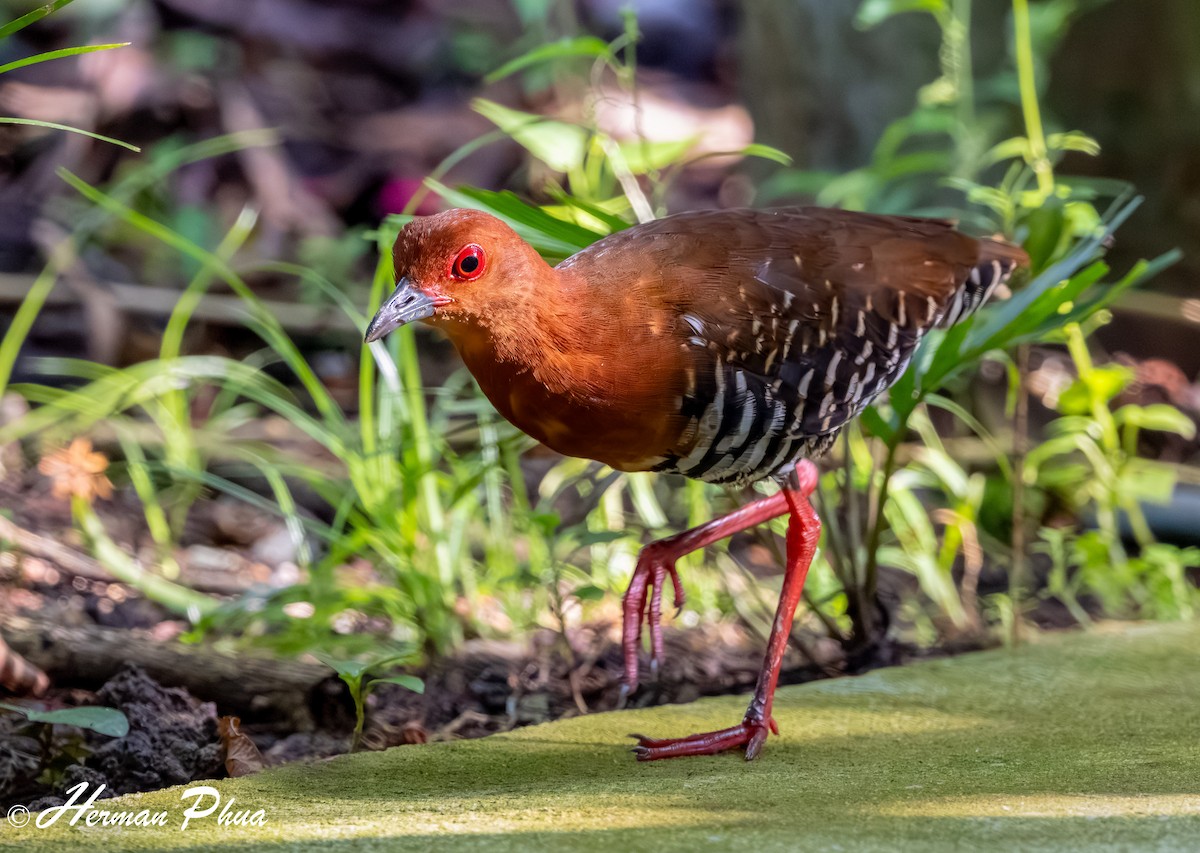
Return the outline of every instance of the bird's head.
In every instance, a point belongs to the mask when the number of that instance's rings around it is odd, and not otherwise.
[[[467,324],[486,328],[505,318],[520,317],[522,305],[530,299],[540,278],[544,278],[550,267],[509,226],[490,214],[468,209],[456,209],[412,220],[399,234],[392,250],[397,286],[369,324],[364,338],[368,343],[380,339],[396,328],[419,319],[438,325]]]

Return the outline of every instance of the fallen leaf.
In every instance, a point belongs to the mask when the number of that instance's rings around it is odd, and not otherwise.
[[[225,765],[228,775],[233,778],[254,774],[264,769],[264,760],[258,748],[250,738],[240,730],[240,718],[235,716],[222,716],[218,722],[219,735],[225,747]]]
[[[65,498],[79,497],[91,504],[97,498],[107,499],[113,495],[113,485],[104,473],[108,466],[108,458],[102,453],[94,451],[90,439],[76,437],[69,446],[42,458],[38,466],[38,471],[53,481],[53,493],[56,497]]]

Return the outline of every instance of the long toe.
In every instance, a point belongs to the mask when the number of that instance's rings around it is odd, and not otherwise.
[[[679,738],[657,739],[635,735],[639,743],[632,749],[640,762],[690,756],[713,755],[742,746],[754,746],[754,755],[747,755],[748,760],[758,754],[767,735],[767,727],[758,723],[744,721],[735,726],[712,732],[695,734]]]

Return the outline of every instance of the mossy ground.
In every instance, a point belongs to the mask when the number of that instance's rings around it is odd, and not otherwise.
[[[220,829],[211,818],[182,829],[181,788],[102,802],[105,808],[167,810],[171,824],[163,829],[54,827],[15,829],[0,823],[0,848],[33,852],[49,850],[408,850],[659,850],[674,849],[956,851],[1200,850],[1200,624],[1113,628],[1045,638],[1015,651],[999,650],[779,690],[775,711],[783,736],[771,739],[760,760],[748,764],[737,754],[638,765],[628,750],[627,732],[668,735],[721,727],[740,719],[745,699],[737,697],[572,719],[478,740],[361,754],[215,783],[224,798],[236,798],[235,809],[264,809],[266,827]]]

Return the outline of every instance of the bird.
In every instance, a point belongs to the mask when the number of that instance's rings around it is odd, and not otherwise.
[[[788,516],[783,587],[754,692],[742,721],[726,729],[670,738],[635,735],[638,761],[711,754],[742,748],[747,761],[759,755],[770,733],[779,734],[771,711],[783,655],[822,524],[809,500],[819,477],[814,460],[828,450],[843,427],[904,374],[922,338],[932,330],[949,328],[973,312],[1030,260],[1022,248],[1001,240],[965,235],[950,221],[811,207],[687,211],[637,224],[604,237],[552,267],[505,222],[481,210],[453,209],[411,220],[397,236],[392,254],[397,285],[365,329],[368,344],[418,319],[446,334],[495,410],[518,428],[560,454],[594,460],[624,472],[657,471],[737,487],[773,479],[781,488],[710,522],[644,546],[623,599],[624,688],[637,689],[644,625],[655,665],[662,657],[661,609],[664,586],[669,579],[677,607],[685,600],[675,562],[683,556],[776,517]]]

